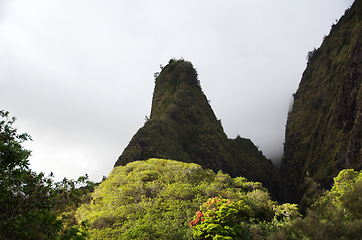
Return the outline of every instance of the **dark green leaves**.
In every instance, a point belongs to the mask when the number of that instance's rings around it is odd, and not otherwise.
[[[32,138],[26,133],[18,134],[17,129],[12,126],[16,119],[10,118],[8,112],[1,110],[0,115],[2,119],[0,123],[0,239],[84,239],[85,222],[78,225],[73,223],[70,227],[65,225],[69,222],[61,213],[71,206],[77,206],[83,200],[86,189],[78,189],[79,184],[88,184],[88,189],[92,189],[92,185],[88,180],[88,176],[80,177],[77,181],[64,179],[61,183],[55,183],[52,178],[54,176],[47,177],[42,173],[38,174],[30,170],[28,159],[31,151],[24,149],[20,144]]]

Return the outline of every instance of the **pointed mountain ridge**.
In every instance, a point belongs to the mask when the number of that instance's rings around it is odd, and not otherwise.
[[[187,61],[171,59],[168,65],[164,67],[156,79],[150,118],[145,123],[143,127],[139,129],[115,164],[115,166],[124,165],[135,160],[146,160],[150,158],[156,158],[171,159],[189,163],[195,163],[215,171],[221,170],[233,177],[242,176],[251,181],[259,181],[270,190],[273,197],[277,200],[279,176],[278,172],[270,160],[266,159],[254,144],[249,140],[239,136],[235,139],[228,139],[220,122],[216,117],[201,88],[196,71],[191,63]]]

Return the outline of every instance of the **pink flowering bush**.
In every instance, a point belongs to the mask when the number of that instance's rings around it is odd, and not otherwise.
[[[231,200],[214,197],[216,198],[211,198],[200,206],[200,210],[196,213],[196,217],[190,223],[190,225],[193,229],[193,235],[195,239],[236,239],[237,236],[243,236],[243,224],[240,223],[247,221],[252,218],[252,212],[250,207],[246,205],[244,201],[240,200],[236,202],[232,202]]]
[[[297,205],[288,203],[281,205],[269,199],[267,192],[263,192],[256,188],[253,192],[241,193],[239,198],[229,199],[225,199],[220,197],[210,198],[200,206],[194,218],[189,224],[193,232],[194,239],[231,240],[235,240],[240,239],[244,240],[249,239],[268,239],[268,237],[275,236],[291,225],[294,219],[300,217]]]

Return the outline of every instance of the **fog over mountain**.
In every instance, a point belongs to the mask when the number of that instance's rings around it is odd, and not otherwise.
[[[160,64],[166,65],[170,58],[182,58],[192,62],[197,69],[203,90],[229,138],[234,138],[238,135],[251,139],[267,157],[278,163],[282,155],[286,120],[292,96],[296,91],[306,64],[307,52],[320,45],[324,35],[328,34],[332,25],[352,3],[352,0],[307,0],[298,2],[283,0],[233,1],[214,3],[207,1],[131,1],[51,1],[0,0],[0,109],[5,109],[18,118],[16,125],[20,132],[28,132],[34,140],[24,145],[34,152],[30,160],[32,170],[48,173],[53,172],[58,180],[65,176],[72,179],[87,172],[92,180],[97,181],[110,172],[115,162],[134,134],[144,123],[145,116],[150,115],[154,79],[153,74],[160,71]]]

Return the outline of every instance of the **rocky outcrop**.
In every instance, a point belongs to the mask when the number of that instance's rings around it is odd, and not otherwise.
[[[115,164],[115,166],[123,165],[136,160],[145,160],[153,158],[171,159],[191,163],[197,163],[203,167],[217,171],[221,170],[233,177],[242,176],[251,181],[259,181],[272,192],[273,197],[277,199],[279,176],[277,170],[270,161],[266,159],[258,149],[250,140],[239,137],[235,139],[228,139],[222,127],[221,122],[217,119],[202,90],[195,70],[191,63],[183,60],[170,60],[169,64],[164,67],[156,79],[150,118],[145,123],[143,127],[139,129]]]
[[[362,167],[362,115],[362,94],[361,90],[362,76],[362,0],[357,0],[339,21],[336,25],[332,25],[331,33],[325,39],[319,49],[309,53],[308,65],[303,75],[298,89],[294,96],[293,108],[289,115],[286,130],[286,138],[284,148],[284,154],[281,166],[281,198],[286,202],[303,202],[303,198],[308,198],[304,195],[311,186],[311,182],[315,182],[323,188],[330,188],[333,180],[339,171],[345,168],[353,168],[359,171]]]

